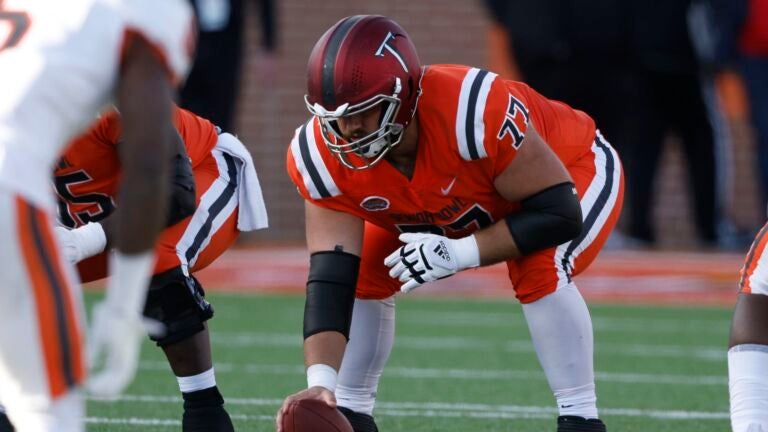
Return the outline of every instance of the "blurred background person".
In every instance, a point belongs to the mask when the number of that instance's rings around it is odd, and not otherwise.
[[[673,0],[651,5],[646,2],[625,2],[617,0],[545,0],[533,3],[516,0],[485,0],[495,23],[506,32],[508,52],[513,57],[522,79],[541,91],[544,95],[591,113],[605,134],[624,156],[627,179],[627,207],[625,211],[624,231],[635,245],[653,245],[656,240],[656,228],[653,222],[654,184],[665,139],[670,131],[677,134],[687,161],[689,186],[693,196],[693,214],[698,241],[706,245],[716,245],[718,215],[716,181],[718,174],[715,162],[715,141],[710,111],[701,88],[712,83],[702,81],[702,67],[689,35],[688,16],[692,0]]]
[[[267,83],[262,76],[266,64],[262,57],[263,16],[255,4],[244,2],[243,70],[234,123],[239,136],[248,148],[263,179],[265,199],[273,204],[269,210],[274,229],[241,236],[241,244],[266,240],[278,242],[303,242],[304,219],[292,216],[303,213],[303,203],[296,195],[294,186],[275,165],[284,163],[283,143],[290,139],[294,126],[306,118],[305,107],[288,102],[302,97],[306,79],[305,70],[309,49],[322,31],[344,15],[366,13],[392,16],[413,29],[412,36],[422,48],[424,61],[430,63],[452,63],[485,65],[488,57],[488,40],[482,36],[492,22],[501,27],[494,15],[488,13],[485,1],[434,0],[377,2],[373,0],[314,2],[303,0],[273,1],[278,49],[272,58],[275,72]],[[637,56],[630,48],[631,16],[628,5],[617,0],[595,0],[597,5],[569,6],[570,0],[562,2],[560,13],[567,13],[568,28],[577,28],[586,35],[578,38],[562,37],[571,46],[577,46],[579,52],[600,53],[591,57],[592,63],[582,62],[583,85],[572,85],[569,91],[585,93],[593,100],[601,96],[609,108],[602,108],[592,101],[571,103],[597,117],[603,133],[625,154],[633,136],[630,128],[619,122],[640,123],[624,113],[633,102]],[[653,199],[647,217],[657,221],[654,230],[657,247],[665,249],[691,249],[699,245],[687,172],[688,159],[677,139],[669,139],[663,147],[653,183]],[[718,218],[729,218],[737,228],[750,231],[745,238],[748,243],[765,220],[758,213],[756,178],[752,141],[733,136],[724,156],[715,153],[716,173],[707,173],[718,187],[717,204],[722,210]],[[545,28],[531,11],[519,25],[528,26],[543,33]],[[576,74],[565,74],[553,66],[542,72],[572,80]],[[525,5],[532,10],[543,8],[552,0]],[[630,213],[628,209],[619,227],[626,231]],[[506,60],[516,66],[515,60],[504,47]],[[519,79],[513,70],[501,76]],[[490,70],[504,72],[497,64],[491,64]],[[546,89],[546,84],[536,82],[537,88]],[[462,32],[455,31],[457,23],[461,24]],[[628,174],[628,181],[634,182],[634,176]],[[702,31],[692,27],[691,34]]]
[[[225,131],[235,131],[235,117],[240,88],[244,42],[244,25],[245,3],[250,0],[190,0],[196,14],[199,30],[197,55],[188,79],[180,94],[180,105],[200,116],[208,119]],[[276,13],[273,0],[250,1],[258,6],[262,32],[259,56],[259,78],[270,80],[272,71],[277,43]]]
[[[759,181],[760,209],[761,215],[768,200],[768,0],[712,0],[714,7],[714,15],[718,20],[718,59],[721,67],[720,74],[721,80],[730,83],[734,86],[742,86],[748,107],[747,117],[751,123],[751,132],[756,148],[756,167]],[[735,92],[742,92],[738,87]]]
[[[593,116],[604,134],[614,140],[620,152],[625,139],[618,139],[623,133],[624,106],[628,97],[628,81],[632,71],[629,49],[627,6],[622,2],[615,0],[569,0],[565,2],[557,0],[543,0],[535,2],[527,2],[515,0],[485,0],[491,12],[491,17],[503,31],[506,42],[503,55],[510,57],[512,65],[500,67],[517,67],[503,74],[520,74],[514,78],[523,80],[546,96],[569,103]],[[496,70],[494,63],[490,69]]]

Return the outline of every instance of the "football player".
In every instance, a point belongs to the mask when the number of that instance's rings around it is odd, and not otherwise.
[[[730,334],[728,358],[731,422],[733,432],[768,432],[768,252],[766,252],[768,223],[760,231],[747,255],[744,267],[741,272],[740,290],[734,312]]]
[[[307,243],[311,254],[304,320],[304,348],[308,389],[287,398],[278,415],[278,428],[285,405],[298,398],[319,398],[341,408],[358,432],[378,430],[372,417],[378,383],[393,344],[395,295],[470,268],[506,261],[511,285],[522,305],[537,354],[559,408],[558,431],[605,431],[605,426],[598,416],[593,367],[593,338],[590,314],[572,279],[593,261],[615,224],[622,204],[623,178],[619,158],[588,115],[559,102],[548,100],[523,83],[503,80],[492,72],[460,65],[421,65],[409,35],[396,23],[382,16],[353,16],[342,19],[319,39],[309,56],[306,104],[313,117],[297,129],[287,154],[287,170],[305,201]]]
[[[18,431],[83,431],[85,402],[81,391],[86,375],[83,328],[84,318],[81,294],[71,266],[63,259],[53,228],[54,199],[50,189],[50,173],[62,148],[95,117],[99,109],[114,100],[123,115],[125,144],[119,149],[124,169],[119,194],[123,207],[115,214],[115,254],[110,259],[110,278],[105,299],[96,305],[88,347],[89,361],[104,357],[103,365],[86,383],[94,395],[116,395],[134,378],[141,340],[145,332],[141,315],[154,256],[152,249],[165,217],[167,182],[173,135],[171,103],[176,86],[186,75],[192,53],[194,37],[191,11],[184,0],[104,0],[40,1],[2,0],[0,4],[0,227],[0,298],[0,400]]]
[[[267,227],[267,217],[257,176],[249,153],[241,142],[230,133],[221,133],[212,123],[185,110],[175,109],[173,119],[180,138],[175,152],[166,229],[162,232],[155,250],[157,257],[144,310],[145,315],[163,323],[167,331],[161,337],[150,336],[163,350],[176,377],[184,400],[182,430],[186,432],[201,431],[217,432],[233,431],[231,421],[223,406],[223,399],[216,385],[206,321],[213,316],[213,307],[205,300],[203,288],[193,274],[207,266],[232,245],[239,233]],[[59,218],[67,228],[56,227],[67,260],[76,263],[83,283],[107,277],[107,250],[114,236],[112,214],[116,207],[116,189],[121,171],[118,150],[122,145],[120,115],[113,111],[101,117],[93,127],[69,146],[56,167],[54,180],[59,200]]]

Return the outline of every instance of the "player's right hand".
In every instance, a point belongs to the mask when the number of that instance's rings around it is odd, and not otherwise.
[[[57,225],[54,229],[55,234],[59,243],[62,253],[66,261],[72,264],[75,264],[80,261],[81,254],[78,247],[75,237],[71,230]]]
[[[102,252],[106,247],[107,239],[101,224],[91,222],[78,228],[70,229],[60,226],[54,228],[57,239],[65,259],[72,264],[76,264],[84,259],[89,258]]]
[[[278,411],[276,418],[276,428],[277,432],[285,432],[282,428],[282,419],[289,405],[296,400],[307,399],[316,399],[325,401],[328,406],[335,408],[336,406],[336,400],[334,394],[329,390],[324,387],[316,386],[301,391],[287,397]]]
[[[98,361],[103,357],[103,363],[99,369],[93,370],[86,385],[88,390],[96,396],[111,397],[119,395],[130,383],[134,377],[138,366],[141,342],[147,333],[147,320],[140,314],[110,304],[103,300],[94,306],[92,323],[89,334],[88,347],[88,359],[91,370],[95,367]],[[155,322],[149,328],[150,332],[162,333],[163,328],[162,324]]]
[[[480,255],[476,240],[473,235],[457,239],[450,239],[443,236],[429,233],[401,233],[398,239],[405,244],[385,258],[384,264],[390,268],[389,276],[402,282],[400,292],[407,293],[425,283],[438,280],[452,275],[467,268],[476,267],[480,264]]]

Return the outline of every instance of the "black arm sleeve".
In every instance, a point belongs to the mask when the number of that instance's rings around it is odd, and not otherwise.
[[[552,186],[537,193],[521,202],[521,210],[506,217],[505,221],[521,253],[525,255],[559,245],[575,238],[581,233],[583,221],[579,199],[576,193],[574,183],[567,182]]]
[[[313,253],[310,258],[310,267],[307,288],[304,316],[304,339],[308,338],[314,334],[326,331],[336,331],[342,333],[348,341],[355,296],[355,292],[360,264],[360,257],[343,251],[333,250]]]
[[[173,159],[172,178],[168,213],[166,226],[171,226],[179,222],[194,213],[196,209],[196,203],[195,180],[190,160],[185,151],[176,154]]]

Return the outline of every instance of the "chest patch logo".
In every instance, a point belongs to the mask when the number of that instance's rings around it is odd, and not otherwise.
[[[360,204],[362,208],[368,211],[381,211],[389,209],[390,205],[390,201],[384,197],[376,196],[369,196],[364,199]]]

